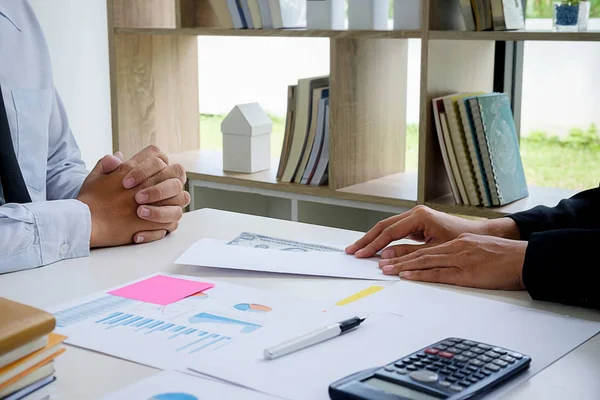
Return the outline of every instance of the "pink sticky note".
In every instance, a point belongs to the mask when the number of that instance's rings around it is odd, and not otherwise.
[[[108,294],[160,305],[167,305],[178,301],[184,298],[211,288],[215,286],[214,284],[183,279],[160,275],[158,275],[139,282],[108,292]]]

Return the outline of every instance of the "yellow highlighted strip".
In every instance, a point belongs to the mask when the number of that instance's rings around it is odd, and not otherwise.
[[[363,298],[378,292],[383,289],[385,288],[381,286],[371,286],[367,288],[348,297],[336,303],[337,306],[343,306],[359,300]]]

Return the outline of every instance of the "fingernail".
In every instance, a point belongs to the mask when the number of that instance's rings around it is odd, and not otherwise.
[[[391,265],[387,265],[389,266],[385,266],[381,269],[383,269],[383,272],[391,272],[393,270],[393,266]]]
[[[394,254],[393,250],[389,249],[385,249],[381,254],[381,258],[385,259],[389,259],[393,257],[394,255]]]
[[[140,215],[143,217],[147,217],[150,216],[151,213],[149,209],[145,207],[142,207],[140,211]]]
[[[130,177],[125,180],[124,183],[125,188],[129,189],[135,185],[135,179]]]
[[[382,267],[390,264],[390,260],[380,260],[379,263],[380,267],[381,265]]]
[[[409,271],[404,271],[399,273],[400,278],[409,278],[411,274]]]
[[[354,254],[358,257],[364,256],[362,255],[366,252],[364,250],[360,250],[358,251]]]
[[[136,240],[136,243],[140,243],[144,242],[145,238],[144,236],[138,236]]]
[[[123,153],[119,151],[118,151],[114,153],[114,157],[115,156],[120,159],[122,160],[123,158]]]
[[[149,197],[146,193],[140,192],[136,194],[137,202],[139,203],[143,203],[147,202],[147,201]]]

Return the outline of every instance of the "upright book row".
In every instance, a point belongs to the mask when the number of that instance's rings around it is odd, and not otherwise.
[[[498,31],[524,29],[525,27],[524,13],[521,0],[456,0],[460,2],[466,30],[475,31],[495,30]]]
[[[277,181],[319,186],[328,184],[329,157],[329,76],[323,76],[315,77],[300,79],[297,84],[289,86],[288,95],[287,112],[283,145],[277,175]]]
[[[299,28],[306,27],[306,0],[210,0],[211,6],[217,18],[221,29],[270,29]]]
[[[521,159],[518,139],[508,96],[504,93],[470,92],[472,93],[458,93],[434,99],[433,104],[434,119],[443,160],[454,198],[457,204],[489,207],[494,206],[502,206],[528,196],[528,189]]]

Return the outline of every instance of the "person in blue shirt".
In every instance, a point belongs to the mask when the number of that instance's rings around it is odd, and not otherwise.
[[[86,169],[71,131],[65,110],[53,81],[49,54],[41,28],[29,3],[25,0],[0,0],[0,274],[45,265],[68,258],[88,256],[91,248],[148,242],[159,239],[176,229],[184,208],[189,204],[190,196],[183,189],[186,177],[184,169],[178,164],[170,165],[167,157],[157,148],[150,146],[124,162],[120,153],[103,157],[91,172]]]

